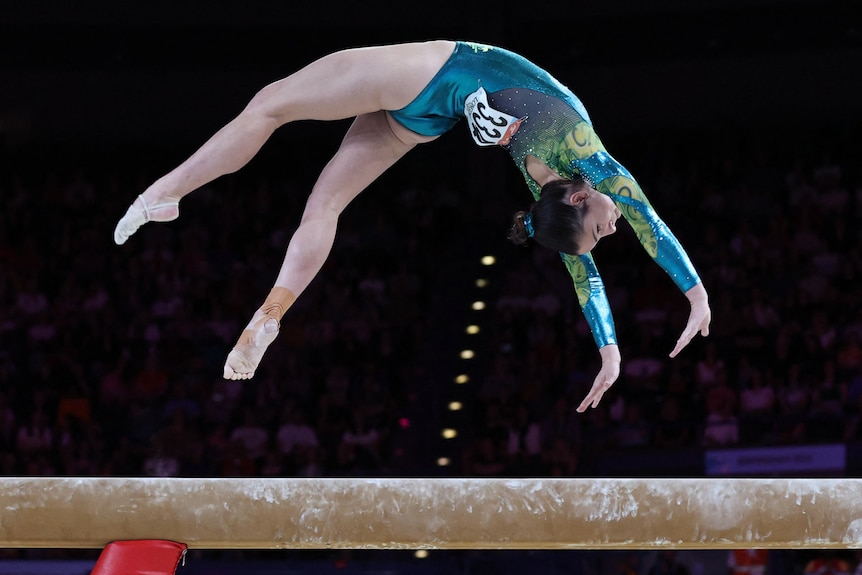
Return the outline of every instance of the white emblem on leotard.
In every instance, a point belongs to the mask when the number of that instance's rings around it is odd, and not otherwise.
[[[481,146],[507,145],[520,125],[521,120],[491,107],[488,102],[487,93],[481,86],[477,91],[469,95],[465,102],[464,113],[467,119],[470,132],[475,142]]]

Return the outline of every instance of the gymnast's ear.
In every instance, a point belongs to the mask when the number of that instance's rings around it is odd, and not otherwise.
[[[581,190],[573,192],[567,196],[567,200],[570,205],[577,206],[583,204],[590,195],[588,191]]]

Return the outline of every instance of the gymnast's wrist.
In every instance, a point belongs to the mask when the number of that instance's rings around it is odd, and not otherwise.
[[[614,344],[609,344],[600,348],[599,351],[603,365],[615,362],[616,363],[621,363],[621,356],[618,345]]]
[[[708,295],[702,283],[698,283],[685,292],[686,297],[692,306],[699,304],[708,304]]]

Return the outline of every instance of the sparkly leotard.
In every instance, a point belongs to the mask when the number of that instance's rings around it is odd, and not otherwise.
[[[571,91],[543,70],[522,57],[504,49],[474,43],[458,42],[453,54],[421,94],[404,109],[389,112],[395,120],[419,134],[434,136],[444,133],[466,116],[474,140],[481,145],[488,145],[487,134],[497,126],[509,130],[508,135],[496,134],[496,142],[507,149],[521,172],[534,198],[540,198],[541,188],[527,172],[526,157],[531,154],[566,179],[579,175],[612,199],[630,224],[647,252],[669,275],[683,293],[700,282],[698,275],[681,245],[656,213],[641,189],[628,170],[609,155],[594,131],[585,107]],[[590,253],[582,255],[560,254],[573,280],[579,302],[598,347],[616,343],[614,324],[604,285]],[[478,124],[472,120],[475,102],[479,108],[499,112],[500,123]]]

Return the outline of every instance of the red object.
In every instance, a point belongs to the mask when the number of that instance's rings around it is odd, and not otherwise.
[[[174,575],[188,548],[187,544],[166,540],[132,540],[112,542],[105,546],[90,575]]]

